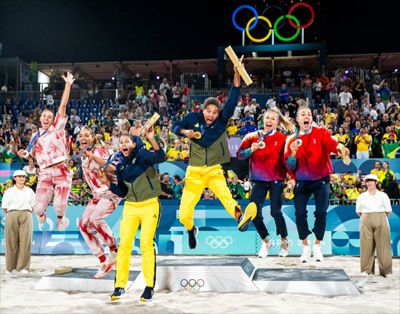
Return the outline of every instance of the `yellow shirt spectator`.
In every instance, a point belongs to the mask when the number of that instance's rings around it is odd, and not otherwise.
[[[182,157],[181,156],[181,152],[180,151],[175,149],[176,148],[173,148],[169,149],[166,155],[166,160],[169,161],[176,161],[178,160],[178,156]]]
[[[350,199],[357,199],[360,193],[359,192],[356,188],[350,188],[345,191],[345,192],[349,200]]]
[[[349,185],[354,185],[355,183],[355,176],[351,175],[347,175],[345,176],[346,182],[346,184]]]
[[[182,152],[180,154],[182,159],[188,158],[189,156],[189,150],[182,150]]]
[[[238,131],[237,127],[235,126],[237,125],[235,125],[227,127],[227,131],[229,135],[237,135]]]
[[[390,134],[385,133],[382,137],[382,143],[386,143],[387,139],[389,138]],[[395,133],[391,133],[393,136],[394,140],[397,140],[397,137]]]
[[[344,146],[345,144],[348,140],[348,135],[346,134],[341,135],[338,133],[339,134],[335,134],[335,136],[338,140],[338,142],[343,144]]]
[[[326,113],[325,116],[325,125],[327,125],[331,122],[331,118],[332,118],[336,119],[336,115],[332,112],[330,113]]]
[[[358,135],[355,139],[356,142],[359,138],[359,142],[357,144],[357,152],[367,152],[369,149],[369,145],[362,136]],[[369,140],[371,141],[371,139],[370,135],[364,134],[364,137]]]
[[[374,174],[377,175],[378,178],[380,178],[384,172],[384,170],[382,169],[379,170],[377,174],[375,167],[374,170],[373,168],[370,172],[370,174]]]

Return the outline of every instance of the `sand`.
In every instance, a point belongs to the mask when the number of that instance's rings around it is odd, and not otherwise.
[[[1,314],[8,313],[336,313],[400,313],[400,258],[393,259],[393,278],[384,278],[378,275],[366,277],[360,276],[358,257],[350,257],[338,256],[326,257],[323,263],[300,264],[297,257],[280,258],[271,256],[264,259],[260,259],[254,256],[247,256],[257,268],[343,268],[363,294],[359,296],[346,296],[326,297],[313,295],[280,293],[274,294],[263,292],[224,293],[192,291],[172,292],[167,290],[157,291],[153,301],[148,303],[139,301],[142,290],[130,290],[127,298],[117,302],[110,302],[110,293],[95,293],[71,291],[45,291],[33,290],[34,286],[43,276],[53,273],[55,268],[66,266],[85,268],[94,268],[98,266],[96,258],[90,255],[54,256],[44,256],[38,255],[32,256],[31,269],[31,274],[27,275],[16,273],[5,275],[5,256],[0,256],[1,293],[0,306]],[[131,270],[140,270],[141,257],[133,256],[131,260]],[[157,261],[174,258],[195,258],[200,256],[158,256]]]

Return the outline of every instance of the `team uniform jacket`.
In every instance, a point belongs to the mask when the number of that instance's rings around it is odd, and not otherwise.
[[[99,179],[97,173],[101,168],[99,164],[94,160],[89,161],[89,158],[86,158],[84,161],[82,157],[82,168],[86,181],[89,186],[91,191],[95,194],[108,190],[107,185],[102,183]],[[105,148],[97,146],[93,149],[93,154],[103,160],[107,161],[110,156],[109,151]],[[116,175],[112,174],[108,172],[105,173],[110,181],[115,184],[117,183]]]
[[[61,162],[68,159],[66,142],[65,131],[65,126],[68,119],[67,115],[63,118],[57,113],[54,121],[45,134],[42,133],[46,132],[41,128],[39,130],[40,134],[36,140],[29,153],[32,157],[36,159],[39,166],[41,170],[45,168]],[[32,135],[32,139],[33,137],[38,133],[36,133]]]
[[[116,172],[118,184],[110,183],[110,190],[117,195],[123,198],[126,197],[126,201],[133,202],[138,202],[157,197],[162,194],[160,181],[153,166],[155,164],[161,163],[165,161],[165,154],[162,149],[152,152],[147,150],[143,142],[139,137],[136,136],[136,146],[132,154],[127,157],[123,157],[123,159],[117,166]]]
[[[334,172],[330,158],[330,153],[338,154],[337,146],[338,142],[332,138],[330,134],[326,129],[314,127],[311,126],[312,128],[311,132],[303,136],[300,134],[299,138],[302,140],[302,144],[298,149],[296,158],[291,158],[291,152],[290,145],[296,138],[295,134],[287,137],[285,149],[284,159],[287,169],[295,174],[297,180],[304,181],[314,181],[328,176]]]
[[[266,145],[264,149],[258,149],[251,153],[251,144],[259,141],[258,131],[247,134],[244,138],[236,154],[239,160],[243,160],[250,158],[249,166],[250,178],[252,180],[269,182],[279,180],[285,180],[288,171],[291,176],[291,178],[295,180],[295,176],[291,172],[287,170],[283,159],[286,140],[286,136],[276,131],[265,137],[263,140]],[[264,133],[260,131],[262,137]]]
[[[226,129],[227,124],[234,111],[237,104],[240,93],[240,87],[232,86],[228,99],[218,117],[211,126],[206,125],[202,112],[192,112],[183,117],[180,121],[175,122],[172,128],[172,132],[175,134],[180,134],[180,129],[193,129],[193,131],[202,133],[202,137],[199,139],[192,138],[190,141],[189,162],[190,166],[195,166],[199,167],[206,166],[212,166],[230,162],[230,157]]]

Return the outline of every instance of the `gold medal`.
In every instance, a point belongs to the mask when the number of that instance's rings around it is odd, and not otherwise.
[[[200,139],[201,137],[201,133],[197,131],[196,133],[195,131],[195,137],[196,139]]]

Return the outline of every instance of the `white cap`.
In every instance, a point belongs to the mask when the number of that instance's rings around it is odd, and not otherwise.
[[[379,181],[378,177],[374,174],[368,174],[367,176],[366,174],[365,180],[372,180]]]
[[[18,170],[14,172],[13,177],[18,176],[26,176],[26,172],[22,170]]]

